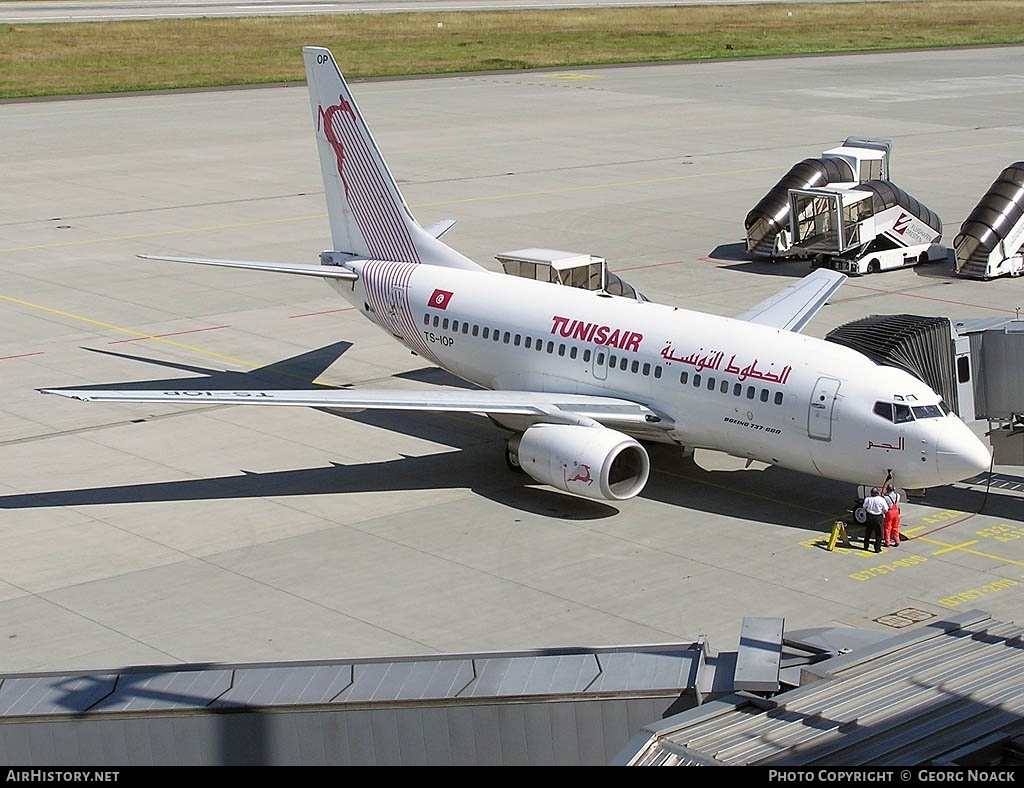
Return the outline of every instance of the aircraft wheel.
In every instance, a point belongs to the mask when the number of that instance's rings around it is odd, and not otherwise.
[[[854,510],[853,514],[855,522],[861,525],[866,524],[867,520],[867,513],[865,508],[861,506],[857,506]]]
[[[505,460],[507,465],[513,472],[520,473],[525,473],[519,462],[518,454],[508,445],[506,445],[505,454]]]

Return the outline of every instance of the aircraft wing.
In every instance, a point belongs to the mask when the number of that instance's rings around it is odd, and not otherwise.
[[[285,273],[353,281],[359,276],[352,270],[337,265],[317,265],[247,261],[201,258],[176,257],[139,254],[139,258],[185,263],[266,271],[280,273]]]
[[[207,404],[234,404],[319,407],[351,411],[374,410],[403,410],[472,413],[534,417],[541,422],[615,426],[625,429],[642,427],[646,430],[667,431],[675,426],[670,419],[646,406],[629,400],[602,396],[513,391],[442,389],[426,391],[324,389],[320,390],[170,390],[166,391],[63,389],[39,389],[41,393],[58,395],[83,401],[140,403]]]
[[[796,332],[800,332],[803,328],[847,278],[845,274],[829,269],[820,268],[738,316],[737,319]]]

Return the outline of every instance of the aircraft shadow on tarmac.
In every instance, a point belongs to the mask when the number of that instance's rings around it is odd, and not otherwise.
[[[0,509],[24,509],[100,505],[318,495],[397,490],[412,491],[466,486],[479,496],[520,511],[571,520],[594,520],[614,516],[630,502],[614,505],[576,497],[533,482],[527,476],[510,472],[501,458],[503,450],[498,431],[492,428],[493,437],[457,451],[354,464],[332,462],[329,466],[257,473],[243,470],[236,475],[207,478],[15,494],[0,496]],[[692,511],[791,527],[819,534],[830,531],[833,521],[850,515],[853,487],[844,483],[818,479],[782,469],[705,470],[692,460],[676,456],[667,467],[660,458],[654,458],[651,478],[641,497]],[[965,511],[981,505],[984,493],[952,487],[929,491],[928,504]],[[1020,498],[998,501],[990,494],[986,511],[1019,509]],[[440,423],[439,414],[431,414],[429,433],[443,433],[451,426]],[[390,431],[398,425],[392,422],[381,425]]]
[[[505,434],[481,415],[388,411],[342,412],[326,408],[314,408],[319,412],[450,447],[457,451],[354,464],[332,462],[329,466],[256,473],[245,471],[229,476],[17,494],[0,496],[0,510],[135,503],[315,495],[391,490],[413,491],[465,486],[481,497],[524,512],[572,520],[596,520],[614,516],[630,502],[615,504],[581,498],[533,482],[527,475],[511,473],[503,461]],[[789,526],[813,532],[829,532],[834,520],[850,515],[855,487],[770,466],[709,471],[674,447],[649,445],[652,474],[641,496],[646,499],[708,514]],[[224,371],[105,350],[96,352],[202,376],[77,387],[156,390],[197,388],[237,390],[241,389],[322,388],[313,382],[352,346],[343,340],[249,372]],[[976,512],[984,503],[989,510],[1019,507],[1019,500],[951,486],[929,492],[928,504]],[[438,368],[426,367],[395,376],[428,384],[466,387],[470,385]]]
[[[80,390],[94,390],[113,389],[154,391],[186,389],[236,390],[245,389],[277,390],[286,389],[317,389],[323,387],[313,383],[353,345],[349,342],[341,341],[312,350],[269,365],[245,372],[219,370],[144,356],[86,347],[81,349],[91,352],[201,376],[128,382],[70,386],[65,388]]]

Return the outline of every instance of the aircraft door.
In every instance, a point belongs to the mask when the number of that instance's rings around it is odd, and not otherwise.
[[[603,346],[599,346],[594,349],[593,366],[593,373],[594,379],[603,381],[607,378],[608,364],[608,355],[607,348]]]
[[[830,441],[832,436],[832,424],[836,399],[841,383],[838,379],[827,377],[820,377],[814,387],[809,405],[808,420],[808,434],[810,438],[825,441]]]
[[[404,339],[403,323],[409,311],[407,286],[393,285],[390,290],[387,314],[383,317],[387,327],[396,338]]]

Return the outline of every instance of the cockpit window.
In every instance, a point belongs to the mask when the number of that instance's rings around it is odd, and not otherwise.
[[[937,405],[906,405],[904,401],[917,401],[913,395],[902,396],[894,395],[895,403],[878,401],[874,404],[873,411],[876,415],[898,424],[913,421],[918,419],[940,418],[952,412],[941,399]]]
[[[914,420],[914,416],[909,406],[898,403],[897,402],[894,406],[894,419],[895,423],[904,423]]]

